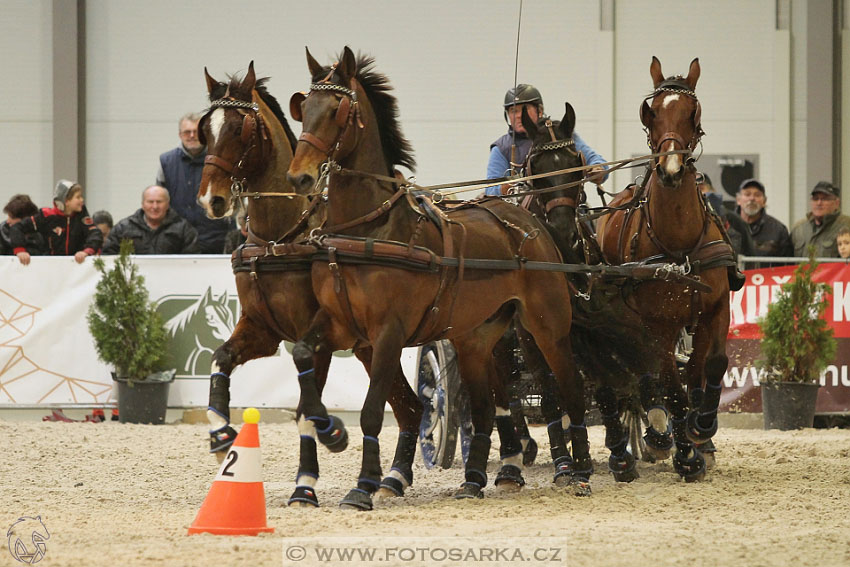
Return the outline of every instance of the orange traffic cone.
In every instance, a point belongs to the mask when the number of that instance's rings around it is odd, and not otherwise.
[[[207,496],[194,521],[188,530],[188,534],[209,533],[220,535],[256,535],[262,532],[273,532],[274,528],[267,526],[265,500],[262,476],[258,429],[259,413],[255,408],[248,408],[243,413],[244,424],[227,454]]]

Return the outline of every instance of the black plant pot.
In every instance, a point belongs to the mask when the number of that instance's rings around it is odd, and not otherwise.
[[[764,424],[764,429],[795,430],[793,429],[809,428],[813,426],[817,396],[820,385],[816,383],[782,382],[761,383]]]
[[[169,380],[135,381],[131,383],[126,379],[117,377],[113,374],[113,378],[118,384],[118,399],[119,419],[121,423],[164,424],[168,399],[169,387],[173,379],[173,372]]]

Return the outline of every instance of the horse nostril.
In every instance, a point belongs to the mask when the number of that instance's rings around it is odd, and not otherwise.
[[[295,175],[287,174],[287,180],[297,189],[304,191],[311,189],[315,183],[315,180],[312,175],[305,173],[299,175]]]

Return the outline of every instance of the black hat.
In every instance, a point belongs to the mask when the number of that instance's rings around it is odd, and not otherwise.
[[[811,194],[813,195],[816,193],[823,193],[831,195],[836,197],[840,197],[840,188],[828,182],[824,181],[819,181],[812,190]]]
[[[754,187],[760,190],[765,195],[765,187],[761,182],[754,178],[750,178],[742,181],[738,188],[738,192],[739,192],[746,188],[750,187]]]
[[[506,92],[504,100],[504,108],[508,108],[514,105],[533,103],[542,104],[542,97],[539,91],[534,86],[527,84],[519,84],[514,88],[510,89]]]

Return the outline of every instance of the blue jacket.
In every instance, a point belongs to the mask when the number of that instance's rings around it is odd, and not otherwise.
[[[514,137],[510,128],[508,132],[491,144],[486,177],[492,179],[504,177],[510,172],[510,150]],[[575,131],[573,137],[576,149],[584,154],[587,165],[605,163],[605,159],[588,146]],[[531,142],[525,134],[517,133],[515,137],[517,148],[516,163],[524,162],[531,147]],[[488,195],[500,195],[500,187],[496,185],[487,188],[484,192]]]
[[[181,145],[160,155],[160,172],[157,176],[157,183],[167,189],[170,195],[170,208],[196,228],[198,235],[198,241],[202,254],[222,254],[225,236],[229,230],[235,226],[233,218],[217,219],[208,219],[202,207],[196,201],[204,164],[205,150],[195,157],[188,154]]]

